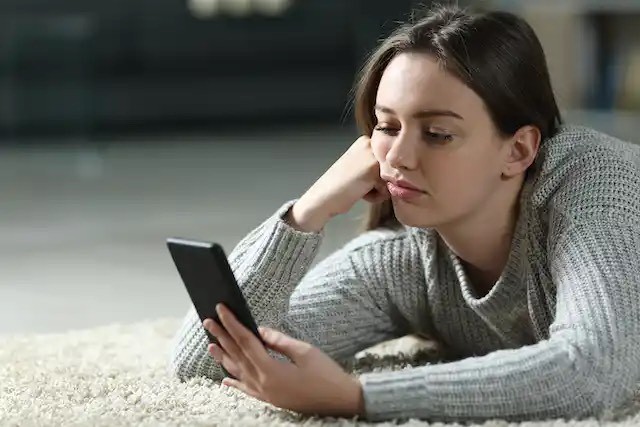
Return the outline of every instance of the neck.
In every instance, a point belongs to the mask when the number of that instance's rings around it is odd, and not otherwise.
[[[470,215],[455,222],[436,227],[437,232],[447,245],[463,262],[469,273],[475,276],[481,281],[495,283],[501,274],[508,260],[512,240],[518,216],[519,204],[519,197],[523,182],[522,178],[505,181],[505,187],[499,191],[494,192],[495,196],[488,199],[481,207]]]

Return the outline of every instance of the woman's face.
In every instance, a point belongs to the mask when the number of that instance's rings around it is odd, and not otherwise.
[[[387,181],[404,180],[420,190],[402,197],[391,189],[395,214],[400,222],[408,226],[429,227],[458,223],[489,204],[500,187],[502,174],[510,146],[499,135],[480,97],[454,76],[443,69],[432,56],[421,53],[404,53],[395,57],[385,69],[377,91],[375,113],[377,120],[371,139],[373,151],[380,165],[381,177]]]

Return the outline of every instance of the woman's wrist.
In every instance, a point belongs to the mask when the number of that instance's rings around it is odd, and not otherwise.
[[[301,199],[300,199],[291,207],[285,216],[285,221],[297,230],[307,232],[318,232],[323,229],[326,224],[329,220],[320,210],[311,208]]]

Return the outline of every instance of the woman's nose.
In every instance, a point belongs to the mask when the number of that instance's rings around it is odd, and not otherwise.
[[[394,169],[406,169],[411,170],[417,168],[417,156],[414,145],[406,135],[400,134],[393,142],[386,156],[387,163]]]

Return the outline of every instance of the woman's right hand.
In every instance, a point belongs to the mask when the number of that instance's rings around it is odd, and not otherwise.
[[[289,219],[299,229],[307,231],[319,231],[332,217],[348,212],[361,198],[373,204],[391,198],[385,183],[380,177],[379,164],[372,151],[369,136],[360,136],[346,151],[305,193],[294,205],[290,212]]]

